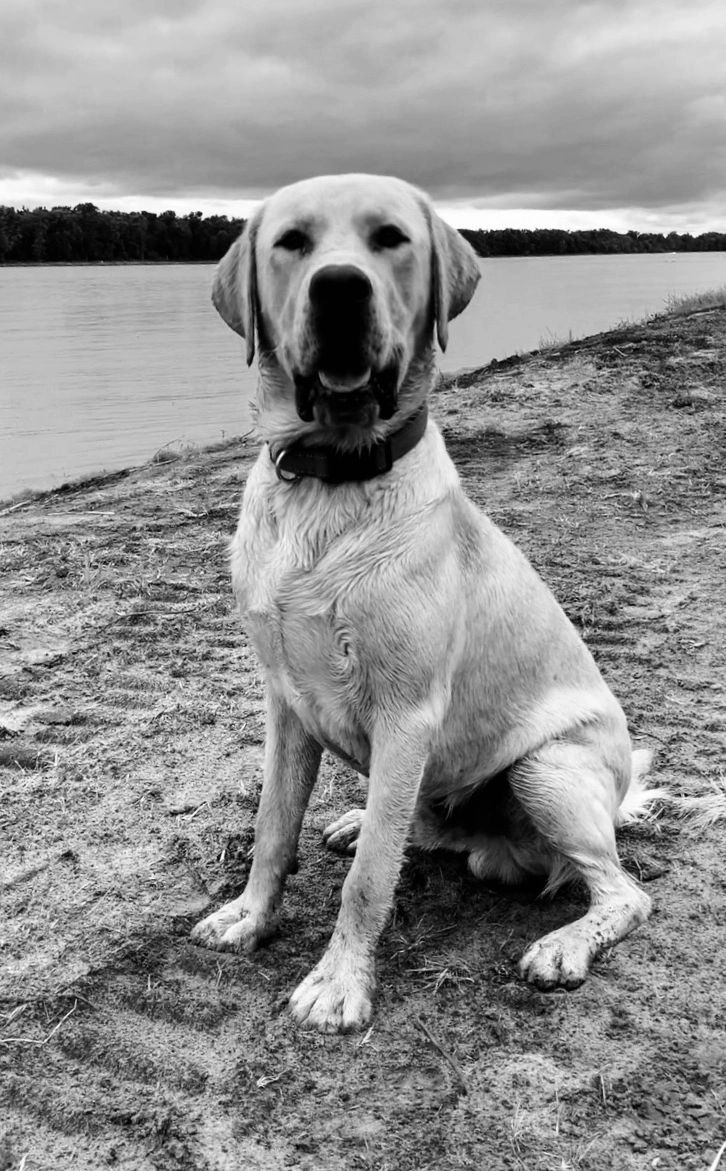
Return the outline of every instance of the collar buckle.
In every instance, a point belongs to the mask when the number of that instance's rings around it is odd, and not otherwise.
[[[394,462],[390,439],[387,438],[372,445],[369,451],[369,456],[377,474],[384,474],[391,470]]]

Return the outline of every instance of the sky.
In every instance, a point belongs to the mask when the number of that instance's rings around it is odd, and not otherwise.
[[[111,5],[100,0],[2,0],[0,7],[0,204],[33,207],[94,202],[98,207],[248,215],[258,200],[281,185],[315,174],[354,171],[396,174],[426,189],[450,223],[471,227],[595,227],[663,231],[726,231],[726,3],[722,0],[276,0],[131,0]]]

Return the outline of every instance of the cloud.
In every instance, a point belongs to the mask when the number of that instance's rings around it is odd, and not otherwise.
[[[680,0],[602,0],[553,0],[549,3],[460,0],[266,0],[262,5],[217,0],[131,0],[115,11],[92,0],[77,0],[72,7],[53,0],[5,0],[0,31],[0,180],[45,175],[44,183],[150,198],[251,199],[294,179],[327,171],[366,170],[403,175],[445,201],[462,200],[520,208],[602,210],[635,207],[657,214],[720,203],[726,190],[726,11],[721,0],[702,0],[697,10]]]

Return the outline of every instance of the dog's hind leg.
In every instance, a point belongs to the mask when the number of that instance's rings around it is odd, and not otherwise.
[[[297,844],[303,817],[317,774],[322,750],[319,744],[307,734],[294,711],[276,694],[267,688],[267,733],[263,784],[256,824],[254,853],[247,886],[242,894],[196,925],[192,932],[192,940],[212,948],[251,951],[263,940],[274,933],[286,878],[295,867]]]
[[[578,735],[577,741],[554,741],[513,767],[509,773],[512,790],[555,856],[555,869],[550,876],[550,887],[558,886],[558,873],[575,872],[585,881],[592,905],[583,917],[546,935],[528,949],[519,965],[520,975],[545,991],[556,987],[575,988],[583,982],[594,958],[646,920],[650,910],[650,899],[623,871],[617,855],[614,828],[617,804],[616,768],[626,768],[624,751],[615,752],[621,765],[607,763],[601,744]]]

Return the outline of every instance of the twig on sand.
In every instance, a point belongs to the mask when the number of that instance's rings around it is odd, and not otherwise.
[[[708,1171],[717,1171],[718,1166],[720,1162],[722,1156],[726,1150],[726,1141],[724,1141],[719,1150],[714,1160],[708,1169]]]
[[[3,509],[0,512],[0,517],[10,514],[28,505],[32,502],[32,498],[28,498]]]
[[[48,857],[39,862],[26,866],[7,879],[0,882],[0,893],[3,893],[35,877],[47,869],[56,859],[52,857]]]
[[[172,611],[164,611],[148,608],[132,610],[126,613],[120,614],[98,627],[94,633],[104,630],[119,622],[126,621],[130,621],[143,616],[150,616],[166,618],[172,618],[179,614],[192,612],[199,609],[198,604],[187,606],[181,606]]]
[[[19,1037],[0,1038],[0,1045],[21,1044],[43,1046],[47,1044],[58,1031],[64,1023],[77,1009],[78,1001],[76,998],[73,1005],[56,1024],[45,1038],[39,1039],[19,1036]]]
[[[654,733],[645,729],[639,727],[631,723],[630,727],[632,732],[637,735],[641,735],[657,741],[665,747],[670,748],[670,742],[660,737]]]
[[[439,1052],[449,1065],[458,1078],[464,1094],[468,1094],[468,1084],[461,1068],[456,1060],[449,1050],[434,1036],[421,1018],[415,1015],[414,1019],[416,1023],[424,1033],[431,1043]]]

